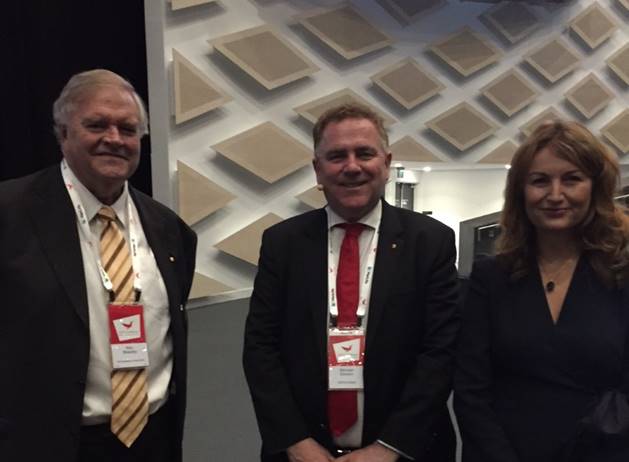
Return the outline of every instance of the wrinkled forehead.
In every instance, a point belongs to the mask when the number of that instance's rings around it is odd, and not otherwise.
[[[131,91],[123,87],[115,85],[100,84],[88,86],[77,90],[67,109],[70,114],[77,112],[83,112],[92,110],[97,111],[106,107],[110,109],[124,110],[132,113],[128,116],[139,119],[140,115],[140,108]],[[130,112],[128,108],[132,108]]]

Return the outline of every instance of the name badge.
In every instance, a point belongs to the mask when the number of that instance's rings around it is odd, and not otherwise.
[[[145,332],[143,306],[139,304],[112,304],[108,306],[110,331],[110,343],[112,355],[112,364],[114,369],[126,369],[143,368],[149,366],[148,351]]]
[[[329,390],[361,390],[364,388],[363,379],[363,372],[365,345],[365,338],[364,331],[360,329],[345,329],[331,328],[328,333],[328,384]]]

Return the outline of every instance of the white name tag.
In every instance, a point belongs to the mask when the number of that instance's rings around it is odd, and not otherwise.
[[[363,378],[364,353],[365,349],[365,338],[364,331],[360,329],[345,329],[331,328],[328,333],[328,386],[329,390],[360,390],[364,389]]]
[[[149,365],[148,351],[144,327],[143,306],[138,304],[131,304],[125,305],[111,303],[109,307],[110,335],[110,344],[112,355],[112,365],[114,369],[122,369],[143,368]]]

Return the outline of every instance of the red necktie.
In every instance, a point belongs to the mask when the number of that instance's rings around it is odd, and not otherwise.
[[[360,223],[347,223],[338,225],[345,229],[345,234],[341,247],[339,258],[336,283],[337,303],[339,309],[337,327],[342,328],[351,328],[357,326],[357,310],[359,299],[359,276],[360,272],[359,259],[359,249],[358,238],[365,226]],[[330,428],[334,436],[338,437],[354,425],[357,419],[357,392],[353,390],[333,390],[328,392],[328,414]]]

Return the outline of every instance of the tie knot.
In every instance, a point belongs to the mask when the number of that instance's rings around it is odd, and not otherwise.
[[[114,221],[116,217],[116,213],[115,212],[112,208],[107,206],[104,206],[98,211],[97,216],[98,218],[104,221]]]
[[[365,225],[361,223],[345,223],[338,225],[338,226],[344,229],[346,234],[346,236],[357,237],[359,236],[365,227]]]

